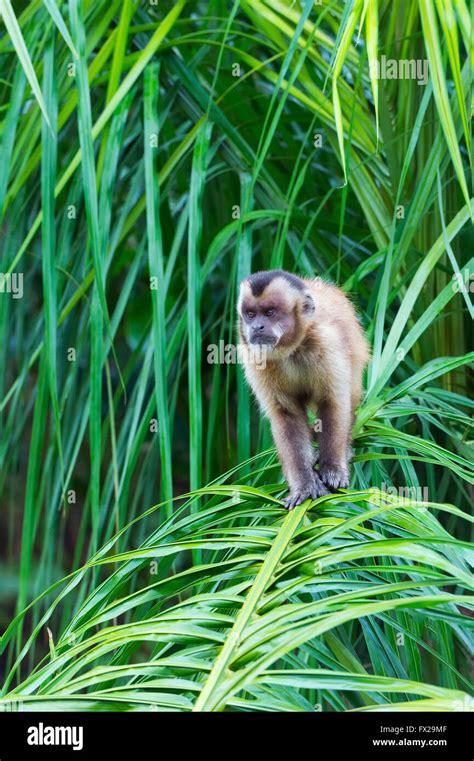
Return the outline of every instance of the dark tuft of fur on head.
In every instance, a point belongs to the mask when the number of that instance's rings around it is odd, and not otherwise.
[[[304,285],[300,278],[292,274],[282,270],[273,270],[269,271],[261,271],[249,276],[248,281],[250,287],[253,295],[257,297],[261,296],[263,292],[270,282],[277,277],[281,277],[287,280],[289,284],[300,291],[304,289]]]

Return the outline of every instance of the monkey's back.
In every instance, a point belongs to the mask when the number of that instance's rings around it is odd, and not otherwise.
[[[319,278],[304,280],[305,285],[314,297],[316,307],[315,320],[315,330],[321,337],[324,331],[324,342],[334,340],[333,349],[342,348],[349,356],[352,365],[361,369],[369,362],[370,355],[368,343],[365,337],[355,309],[352,303],[345,293],[335,285],[325,282]]]

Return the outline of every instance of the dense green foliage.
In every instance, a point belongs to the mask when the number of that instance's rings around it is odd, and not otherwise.
[[[127,0],[33,0],[25,8],[0,0],[0,205],[1,278],[23,275],[23,297],[0,293],[0,477],[2,701],[66,709],[248,710],[459,709],[468,706],[470,630],[472,626],[470,516],[474,479],[472,439],[472,218],[469,105],[471,21],[466,0],[298,0],[160,0],[157,4]],[[251,270],[278,267],[335,281],[353,296],[374,352],[356,425],[352,489],[285,513],[281,500],[285,490],[266,422],[260,422],[237,364],[209,362],[208,346],[234,343],[236,285]],[[374,65],[382,58],[426,63],[427,77],[377,78]]]

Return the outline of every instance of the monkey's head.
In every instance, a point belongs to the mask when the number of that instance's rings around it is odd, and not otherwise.
[[[293,274],[280,270],[256,272],[241,282],[238,302],[239,330],[243,342],[250,346],[264,346],[269,353],[278,350],[278,355],[283,355],[295,349],[304,338],[308,323],[313,319],[315,303],[303,280]]]

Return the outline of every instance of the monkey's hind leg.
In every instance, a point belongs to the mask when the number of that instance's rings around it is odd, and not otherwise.
[[[298,409],[284,410],[280,408],[273,412],[271,419],[272,434],[275,442],[286,481],[291,492],[285,502],[287,508],[291,509],[307,499],[314,499],[329,493],[319,477],[318,473],[313,470],[313,451],[309,429],[304,411]]]
[[[349,462],[351,458],[352,449],[350,445],[351,421],[350,404],[337,403],[333,401],[327,401],[320,405],[319,414],[321,421],[321,431],[319,435],[319,474],[323,482],[332,489],[345,488],[349,487]]]
[[[320,459],[319,437],[319,433],[312,428],[311,429],[311,435],[313,442],[318,443],[318,448],[313,448],[313,466],[315,466],[319,463]],[[346,454],[348,465],[351,462],[355,454],[352,444],[349,441],[346,448]]]
[[[349,465],[352,460],[355,454],[355,452],[351,444],[347,444],[346,452],[347,462]],[[313,466],[315,466],[319,463],[320,459],[320,452],[319,448],[317,449],[313,448]]]

